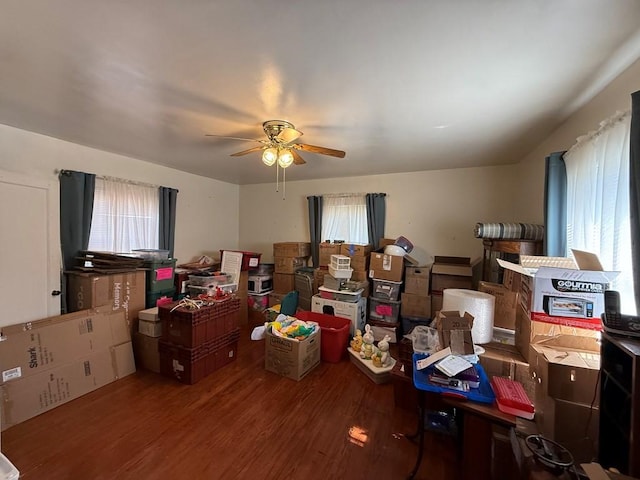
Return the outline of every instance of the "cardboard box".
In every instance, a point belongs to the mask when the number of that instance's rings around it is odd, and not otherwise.
[[[367,298],[360,298],[358,302],[347,302],[323,298],[318,295],[314,295],[311,300],[311,311],[314,312],[337,316],[343,318],[351,319],[350,334],[352,337],[355,333],[355,329],[360,329],[363,333],[366,318],[367,308]]]
[[[511,291],[503,285],[482,281],[478,283],[478,291],[490,294],[495,297],[494,322],[494,326],[507,329],[514,330],[516,323],[516,314],[517,310],[519,293]]]
[[[345,243],[341,245],[340,254],[352,257],[368,257],[373,250],[372,245],[368,244],[364,245],[360,244]],[[353,266],[353,259],[352,264]]]
[[[430,317],[431,313],[431,297],[427,295],[421,295],[409,293],[401,293],[401,315],[411,317]]]
[[[103,306],[96,309],[77,312],[26,323],[2,327],[3,339],[0,350],[0,370],[2,374],[2,383],[14,382],[66,364],[97,351],[104,350],[111,346],[130,341],[130,332],[122,309],[114,311],[108,306]]]
[[[383,280],[394,281],[402,281],[404,269],[404,256],[387,255],[387,254],[375,252],[370,255],[369,277]]]
[[[340,254],[341,250],[341,244],[336,244],[324,242],[319,244],[319,266],[324,267],[328,266],[331,262],[331,255]]]
[[[141,333],[134,333],[132,341],[136,367],[151,371],[156,373],[160,373],[160,356],[158,348],[160,338],[147,336]]]
[[[136,371],[131,341],[123,344],[95,351],[69,362],[36,374],[5,383],[2,387],[2,430],[4,430],[99,388]]]
[[[279,293],[285,294],[291,291],[295,290],[295,274],[283,273],[273,273],[273,286],[274,292]]]
[[[309,257],[311,254],[310,242],[279,242],[273,244],[273,257]]]
[[[600,349],[597,340],[592,338],[561,335],[556,337],[536,338],[530,347],[530,365],[532,373],[538,381],[536,396],[552,398],[576,403],[591,404],[595,400],[597,405],[599,387],[598,383],[600,364]]]
[[[425,296],[429,294],[431,267],[427,266],[422,267],[418,266],[406,266],[405,273],[405,292],[411,294],[421,295]]]
[[[479,357],[479,361],[485,372],[489,378],[496,376],[505,377],[520,382],[524,388],[531,401],[535,402],[535,383],[530,371],[530,366],[515,347],[502,344],[496,345],[492,343],[482,345],[485,351]]]
[[[271,292],[270,294],[269,292],[269,307],[274,307],[272,306],[277,305],[281,304],[281,302],[283,298],[288,292],[284,293]]]
[[[354,270],[352,273],[350,280],[356,282],[367,281],[369,277],[369,271],[367,270]]]
[[[503,285],[511,291],[516,292],[520,292],[522,278],[521,274],[509,269],[503,269]]]
[[[318,327],[315,332],[304,340],[300,341],[293,339],[279,337],[274,335],[269,331],[266,332],[265,349],[265,368],[266,370],[292,379],[298,381],[305,377],[308,373],[320,363],[320,353],[321,341],[320,328]]]
[[[369,269],[370,261],[370,256],[355,256],[351,258],[350,267],[354,270],[362,271],[366,271]]]
[[[536,408],[535,421],[541,435],[561,444],[570,451],[576,463],[587,463],[598,456],[595,447],[598,441],[599,423],[599,410],[596,403],[593,408],[589,405],[570,402],[547,397],[544,401],[535,401]]]
[[[138,324],[138,332],[146,336],[153,337],[162,337],[162,322],[158,320],[157,322],[139,319]]]
[[[280,273],[293,274],[298,269],[307,265],[307,257],[274,257],[274,273]]]
[[[108,305],[114,310],[122,309],[125,313],[125,318],[132,330],[135,325],[138,313],[145,308],[146,297],[145,270],[136,270],[130,272],[111,274],[98,274],[79,272],[67,272],[68,282],[68,310],[72,312]]]
[[[604,272],[596,255],[586,252],[572,250],[576,262],[569,258],[520,256],[520,266],[497,258],[498,263],[504,268],[512,270],[522,275],[520,295],[521,304],[532,320],[556,324],[596,330],[602,330],[601,315],[604,311],[604,292],[619,272]]]
[[[600,332],[594,330],[535,321],[534,322],[524,310],[521,305],[518,305],[516,313],[515,346],[525,359],[530,362],[530,345],[536,337],[551,337],[561,335],[571,335],[580,337],[599,338]]]
[[[474,354],[474,348],[471,334],[471,330],[473,325],[473,316],[466,312],[461,316],[459,311],[440,311],[435,319],[440,341],[441,348],[451,347],[452,354]]]
[[[468,289],[472,289],[472,279],[473,273],[469,257],[458,257],[436,256],[431,271],[431,288],[433,293],[441,293],[445,288]]]
[[[443,297],[442,293],[432,293],[431,296],[431,318],[436,318],[438,312],[442,310],[443,301]]]

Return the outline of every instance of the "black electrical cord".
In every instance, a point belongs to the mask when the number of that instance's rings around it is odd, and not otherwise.
[[[549,467],[560,470],[567,470],[574,466],[574,459],[570,452],[563,446],[540,435],[530,435],[525,438],[525,443],[534,456],[537,461]]]

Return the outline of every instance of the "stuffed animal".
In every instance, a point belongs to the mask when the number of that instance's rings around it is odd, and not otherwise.
[[[361,358],[367,359],[371,359],[374,352],[374,347],[373,345],[374,341],[374,337],[370,325],[366,324],[365,327],[365,332],[362,337],[363,341],[360,353]]]

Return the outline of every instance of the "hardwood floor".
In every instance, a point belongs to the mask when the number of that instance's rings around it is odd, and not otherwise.
[[[21,472],[21,479],[32,480],[137,479],[402,479],[412,469],[418,447],[402,435],[415,430],[417,414],[395,407],[392,383],[376,385],[347,360],[337,364],[322,363],[299,383],[264,370],[264,341],[250,341],[248,328],[243,329],[236,360],[192,386],[142,370],[85,396],[2,432],[2,451]],[[416,479],[453,480],[456,475],[456,451],[452,438],[427,432],[424,458]]]

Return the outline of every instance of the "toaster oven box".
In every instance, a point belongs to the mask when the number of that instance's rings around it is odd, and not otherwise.
[[[602,330],[601,315],[604,311],[604,291],[609,288],[610,282],[615,279],[619,272],[604,271],[596,255],[572,249],[574,258],[534,256],[520,255],[520,265],[497,259],[501,267],[523,274],[520,290],[520,303],[529,316],[531,320],[594,330]]]

